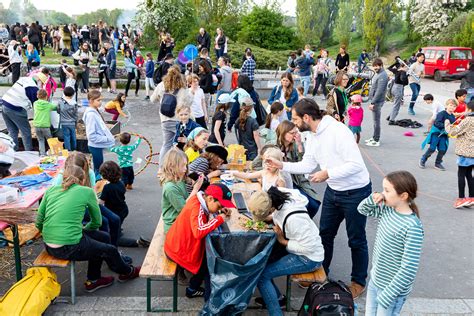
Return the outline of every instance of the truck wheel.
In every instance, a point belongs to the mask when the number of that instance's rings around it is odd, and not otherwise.
[[[438,82],[444,81],[443,80],[443,78],[440,71],[435,71],[434,76],[434,80]]]

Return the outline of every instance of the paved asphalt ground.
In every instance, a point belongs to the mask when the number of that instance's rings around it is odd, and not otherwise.
[[[418,181],[419,195],[416,201],[419,207],[425,231],[425,241],[421,263],[413,291],[405,309],[407,315],[455,314],[474,315],[474,224],[474,209],[455,209],[451,206],[457,195],[457,169],[453,139],[445,159],[446,171],[435,171],[433,158],[429,161],[425,170],[418,168],[418,161],[422,153],[420,145],[424,138],[425,127],[412,130],[414,137],[407,137],[402,134],[408,130],[397,126],[389,126],[384,119],[382,125],[381,147],[371,148],[363,145],[363,140],[370,138],[373,130],[371,112],[364,106],[365,114],[360,148],[370,173],[374,190],[381,191],[381,185],[384,174],[396,170],[404,169],[413,173]],[[145,279],[139,279],[123,284],[117,284],[92,294],[85,293],[81,285],[86,273],[86,264],[79,264],[77,273],[79,303],[74,307],[61,304],[50,307],[47,314],[97,314],[101,315],[111,311],[115,314],[136,314],[145,310],[144,298],[146,294]],[[137,177],[133,192],[126,193],[130,214],[123,225],[126,236],[134,237],[143,236],[151,238],[160,217],[161,188],[156,177],[158,166],[150,165],[145,172]],[[156,106],[143,100],[144,90],[138,98],[130,97],[126,108],[131,112],[131,119],[122,130],[143,134],[153,145],[153,152],[159,152],[161,145],[161,130]],[[426,93],[432,93],[440,102],[454,96],[454,92],[459,86],[459,82],[434,82],[431,78],[422,81],[421,95],[415,109],[416,117],[408,116],[406,104],[401,110],[400,118],[412,118],[424,124],[430,115],[430,109],[423,103],[422,96]],[[351,266],[350,252],[343,223],[335,242],[335,251],[330,277],[349,282]],[[171,297],[171,283],[155,282],[152,290],[161,297]],[[147,250],[136,247],[122,250],[132,257],[136,264],[141,264]],[[376,232],[377,220],[369,219],[367,225],[367,236],[371,253]],[[59,280],[63,283],[62,295],[69,296],[69,283],[67,271],[58,271]],[[183,299],[183,304],[189,304],[189,310],[199,310],[199,301]],[[146,145],[141,145],[135,156],[144,159],[149,150]],[[301,300],[305,292],[294,285],[293,295]],[[392,103],[386,103],[383,109],[383,118],[387,117],[392,107]],[[316,185],[321,200],[326,185]],[[0,290],[4,291],[14,280],[0,284]],[[325,107],[325,101],[320,97],[316,97],[317,103]],[[407,102],[412,91],[407,87],[405,93]],[[107,153],[105,158],[115,160],[115,154]],[[179,296],[184,297],[184,287],[179,287]],[[228,135],[226,141],[235,141],[234,135]],[[279,279],[279,287],[284,289],[284,279]],[[104,92],[105,100],[111,99],[112,95]],[[363,308],[364,302],[361,298],[358,307]],[[103,273],[108,276],[108,270],[104,265]],[[0,87],[0,93],[4,93],[7,87]],[[299,307],[299,303],[297,299],[293,307]],[[39,248],[41,244],[37,242],[34,247]]]

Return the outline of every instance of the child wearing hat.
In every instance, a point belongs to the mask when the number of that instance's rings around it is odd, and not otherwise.
[[[226,113],[230,106],[236,101],[230,97],[230,94],[224,93],[219,96],[217,103],[216,110],[212,119],[212,123],[211,134],[209,138],[209,142],[224,146],[225,133]]]
[[[191,114],[191,107],[187,104],[179,104],[176,109],[177,116],[179,120],[176,124],[176,131],[174,141],[174,145],[176,145],[179,149],[183,150],[187,142],[187,138],[191,133],[196,128],[200,127],[200,125],[190,118]]]
[[[205,254],[205,237],[221,225],[227,219],[230,214],[230,209],[236,207],[232,202],[232,194],[228,188],[222,184],[212,184],[203,192],[201,191],[187,201],[177,218],[168,231],[165,241],[164,250],[166,255],[180,266],[193,274],[186,289],[186,297],[191,298],[204,296],[206,302],[210,294],[210,281]],[[203,280],[205,283],[205,290],[201,286]]]
[[[214,145],[206,147],[204,154],[203,153],[191,163],[188,166],[189,174],[195,173],[204,175],[209,179],[220,176],[222,172],[218,169],[224,164],[227,163],[227,159],[228,153],[226,148],[219,145]],[[187,186],[187,191],[190,192],[192,191],[192,185],[188,183]]]
[[[202,153],[205,147],[208,145],[209,133],[207,130],[199,126],[190,132],[190,133],[187,137],[187,142],[185,146],[184,145],[184,150],[188,158],[189,163],[190,163],[197,159]]]

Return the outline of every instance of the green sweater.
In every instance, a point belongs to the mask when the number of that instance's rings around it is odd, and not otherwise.
[[[133,153],[137,148],[141,142],[141,138],[137,138],[139,139],[132,145],[123,145],[111,148],[110,151],[115,153],[118,155],[119,165],[122,168],[129,167],[133,167]]]
[[[176,182],[168,181],[163,185],[162,196],[162,219],[164,222],[164,228],[165,234],[174,222],[184,206],[189,195],[187,192],[185,183],[184,181]]]
[[[50,112],[57,109],[57,105],[51,103],[45,100],[40,99],[34,102],[34,112],[33,125],[34,127],[43,128],[49,128],[51,125]]]
[[[375,204],[371,195],[360,203],[357,210],[364,215],[379,218],[379,222],[376,235],[373,253],[372,263],[371,278],[375,285],[383,291],[377,297],[378,303],[385,308],[388,308],[394,301],[396,297],[403,295],[408,295],[411,291],[419,265],[424,234],[422,223],[417,216],[413,213],[409,215],[400,214],[395,209],[384,204],[380,205]]]
[[[36,226],[41,232],[45,243],[61,245],[74,245],[79,243],[83,234],[83,227],[82,223],[86,208],[88,208],[91,220],[84,229],[94,230],[99,228],[102,223],[102,218],[97,199],[93,189],[86,187],[74,184],[65,192],[61,186],[52,186],[47,190],[39,207],[36,222]]]

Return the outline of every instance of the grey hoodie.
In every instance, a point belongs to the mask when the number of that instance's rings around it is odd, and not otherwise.
[[[75,100],[74,99],[68,100],[64,98],[61,98],[58,103],[58,112],[60,116],[60,124],[65,125],[75,125],[78,119],[78,106]]]
[[[228,66],[224,66],[220,68],[220,72],[222,76],[221,84],[221,88],[220,90],[228,92],[231,92],[232,90],[232,71],[230,67]]]
[[[89,106],[84,113],[83,118],[85,123],[87,139],[88,139],[88,146],[99,148],[109,148],[115,146],[115,141],[113,136],[110,131],[107,127],[99,111]]]

